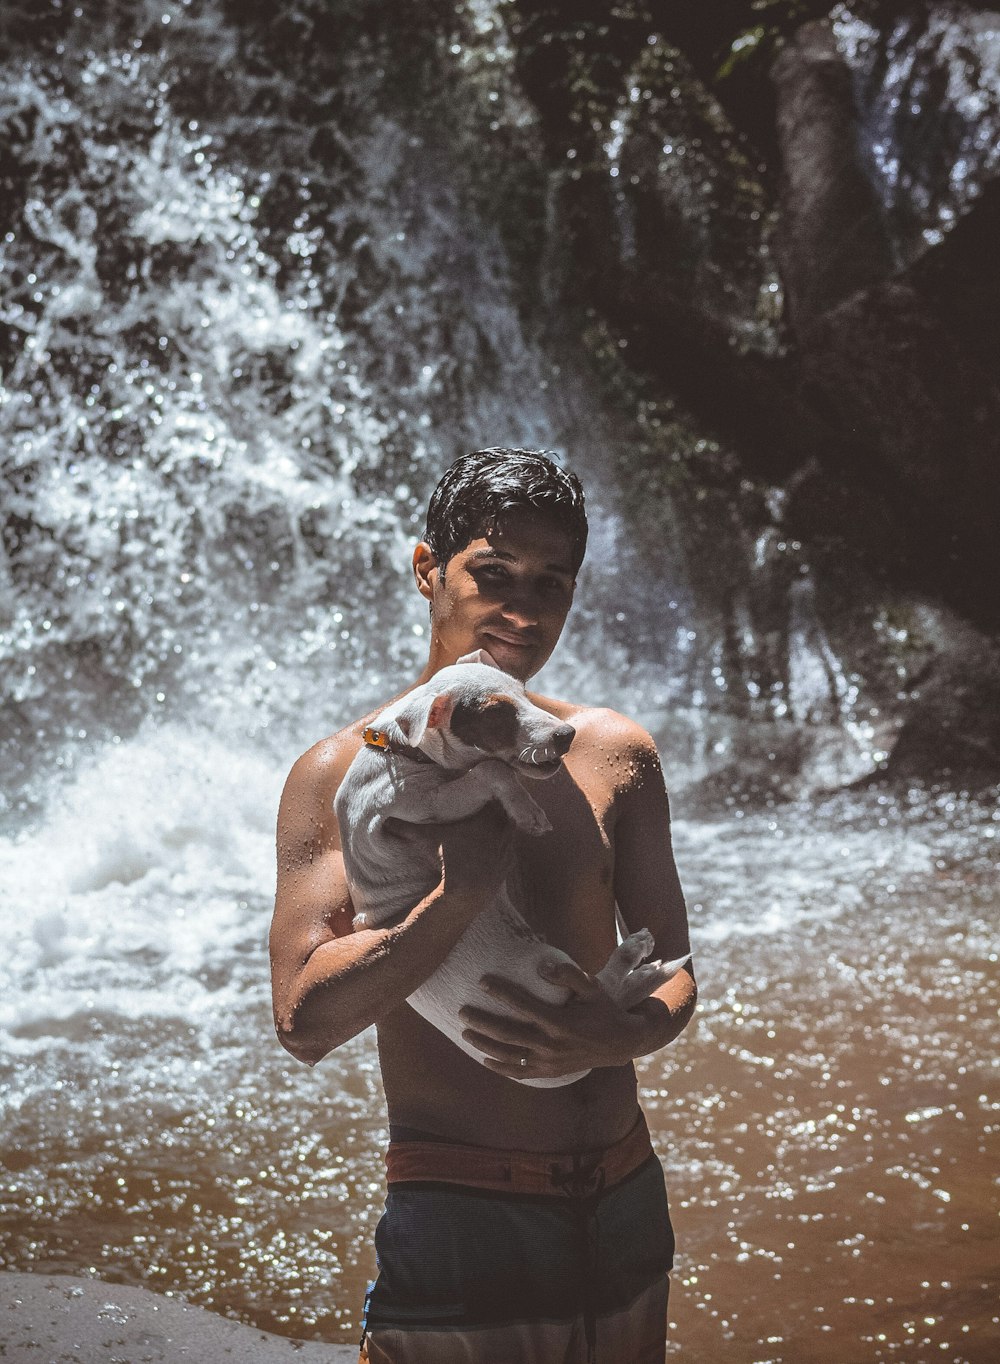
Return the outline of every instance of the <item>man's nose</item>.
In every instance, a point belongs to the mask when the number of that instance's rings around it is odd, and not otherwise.
[[[576,732],[574,727],[569,724],[564,724],[555,730],[551,738],[551,742],[560,756],[565,754],[569,749]]]
[[[521,626],[536,625],[541,617],[538,594],[530,587],[515,586],[509,587],[504,596],[502,606],[503,613],[507,618]]]

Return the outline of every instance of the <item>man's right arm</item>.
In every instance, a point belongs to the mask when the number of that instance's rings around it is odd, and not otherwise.
[[[270,939],[274,1020],[279,1041],[294,1057],[311,1065],[402,1003],[432,974],[504,877],[508,849],[506,820],[494,806],[438,831],[442,849],[442,881],[400,921],[388,928],[352,930],[353,913],[332,801],[358,746],[348,733],[318,745],[297,761],[287,780],[279,809],[277,835],[277,890]]]

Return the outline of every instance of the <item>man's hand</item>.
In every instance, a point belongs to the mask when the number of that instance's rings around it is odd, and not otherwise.
[[[482,989],[515,1011],[515,1017],[505,1017],[469,1006],[459,1012],[465,1027],[462,1037],[487,1055],[483,1065],[499,1074],[518,1079],[559,1076],[593,1068],[623,1065],[651,1049],[651,1023],[648,1011],[626,1011],[613,1002],[596,980],[572,961],[554,964],[545,979],[569,988],[571,997],[562,1005],[547,1005],[514,983],[491,976],[482,977]],[[656,1001],[660,1012],[668,1014],[667,1006]]]

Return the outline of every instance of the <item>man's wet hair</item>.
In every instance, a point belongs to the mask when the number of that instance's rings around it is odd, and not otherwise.
[[[588,529],[583,489],[576,475],[556,464],[547,451],[515,448],[493,447],[461,455],[442,476],[430,499],[424,536],[436,559],[443,578],[449,559],[512,512],[528,508],[544,512],[569,536],[574,574],[580,567],[586,548]]]

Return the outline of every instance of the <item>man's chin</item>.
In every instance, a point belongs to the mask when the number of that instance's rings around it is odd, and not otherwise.
[[[502,670],[524,682],[541,668],[537,646],[529,645],[519,645],[487,634],[482,637],[480,646],[492,657]]]

